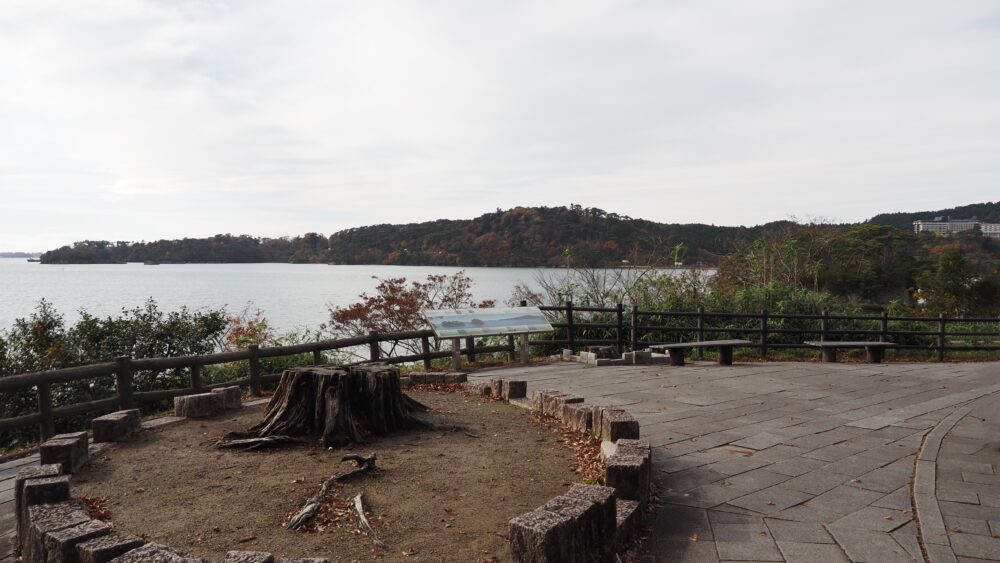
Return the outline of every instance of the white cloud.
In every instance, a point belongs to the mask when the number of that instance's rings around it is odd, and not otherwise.
[[[327,232],[362,224],[474,216],[498,207],[578,203],[661,221],[751,224],[796,215],[858,220],[882,211],[941,207],[994,199],[1000,172],[1000,7],[991,1],[844,1],[504,2],[228,2],[145,0],[58,2],[7,0],[0,9],[0,249],[43,249],[85,238],[150,239],[231,232],[270,235]]]

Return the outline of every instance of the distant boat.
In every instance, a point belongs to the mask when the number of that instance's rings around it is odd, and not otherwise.
[[[29,258],[28,257],[27,262],[32,262],[37,263],[42,261],[38,258]]]

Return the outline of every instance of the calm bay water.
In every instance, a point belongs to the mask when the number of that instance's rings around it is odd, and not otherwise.
[[[501,303],[510,297],[515,284],[520,281],[532,287],[537,268],[467,268],[384,266],[339,266],[304,264],[193,264],[147,266],[140,264],[110,265],[43,265],[20,259],[0,259],[0,329],[10,328],[16,318],[28,316],[42,297],[52,303],[72,324],[81,308],[97,316],[115,315],[125,308],[140,306],[151,296],[165,312],[186,306],[193,309],[226,306],[231,313],[241,311],[248,303],[264,312],[272,326],[281,332],[298,328],[315,329],[328,320],[328,306],[355,303],[360,293],[373,291],[378,282],[373,277],[405,277],[409,280],[424,280],[428,274],[452,274],[464,269],[474,282],[472,292],[477,300],[496,299]]]

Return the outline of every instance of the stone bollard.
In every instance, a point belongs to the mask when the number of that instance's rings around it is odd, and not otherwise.
[[[201,418],[213,416],[222,410],[223,406],[223,397],[215,393],[204,393],[198,394],[174,397],[174,403],[175,413],[177,417],[196,418]]]
[[[64,473],[73,473],[77,471],[89,460],[89,440],[86,432],[77,432],[53,436],[39,447],[40,464],[44,465],[49,464],[60,464]]]
[[[559,418],[562,413],[562,407],[566,404],[582,403],[584,399],[578,396],[560,393],[555,394],[550,394],[545,397],[542,410],[543,414]]]
[[[255,551],[231,551],[227,552],[223,563],[276,563],[275,558],[271,553]]]
[[[207,560],[199,557],[192,556],[170,547],[156,543],[149,543],[126,552],[111,560],[111,563],[211,563]]]
[[[116,412],[96,418],[91,421],[91,428],[93,432],[93,439],[94,443],[107,442],[120,442],[125,441],[133,435],[141,430],[141,418],[138,408]]]
[[[112,533],[83,542],[77,545],[77,553],[80,563],[106,563],[128,552],[140,547],[145,543],[144,539],[121,532],[112,532]]]
[[[80,524],[59,530],[48,532],[44,538],[45,550],[48,562],[57,563],[67,563],[77,561],[76,552],[76,546],[86,541],[109,534],[112,528],[106,523],[99,520],[90,520]]]
[[[228,386],[219,388],[212,389],[212,393],[220,395],[222,398],[222,410],[232,410],[242,408],[242,389],[238,386]]]
[[[48,533],[79,525],[91,520],[81,502],[66,501],[49,504],[38,504],[27,507],[27,533],[21,547],[22,560],[26,563],[38,563],[47,561],[44,539]],[[31,486],[27,483],[25,491]]]

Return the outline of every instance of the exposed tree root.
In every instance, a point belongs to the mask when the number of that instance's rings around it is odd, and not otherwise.
[[[312,520],[318,513],[335,482],[346,480],[360,474],[368,472],[375,468],[376,455],[373,451],[369,456],[362,456],[358,454],[347,454],[342,457],[342,461],[352,461],[356,462],[356,467],[350,471],[332,476],[323,482],[320,491],[314,496],[307,500],[303,507],[290,519],[287,528],[291,530],[297,530]]]

